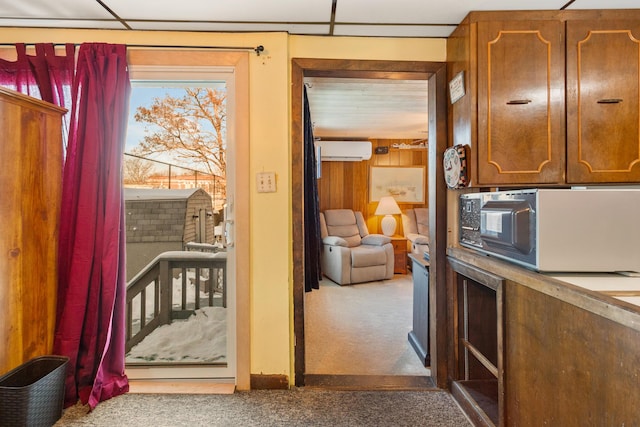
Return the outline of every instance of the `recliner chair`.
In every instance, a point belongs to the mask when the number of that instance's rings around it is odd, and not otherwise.
[[[428,208],[415,208],[411,209],[407,209],[402,212],[402,220],[404,236],[409,241],[411,246],[410,251],[417,255],[423,256],[424,253],[429,253],[429,219]]]
[[[320,213],[320,220],[321,236],[323,241],[322,268],[325,276],[340,285],[346,285],[394,278],[394,253],[390,238],[380,234],[369,234],[362,213],[348,209],[332,209]]]

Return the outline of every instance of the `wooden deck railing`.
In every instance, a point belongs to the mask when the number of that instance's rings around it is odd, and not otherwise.
[[[176,319],[186,319],[198,309],[204,306],[214,306],[214,301],[220,300],[220,305],[226,308],[226,252],[169,251],[159,255],[127,283],[127,323],[126,352],[141,341],[155,329]],[[181,293],[181,301],[173,301],[174,291]],[[188,291],[192,283],[194,287],[193,299]],[[216,293],[220,294],[220,298],[214,298]],[[136,329],[135,322],[140,322]]]

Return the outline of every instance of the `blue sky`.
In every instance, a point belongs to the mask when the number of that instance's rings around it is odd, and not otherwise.
[[[138,106],[150,106],[153,102],[154,98],[164,98],[167,94],[176,97],[183,97],[185,87],[212,87],[218,89],[225,89],[225,82],[206,81],[208,82],[195,81],[193,82],[183,82],[173,81],[165,82],[159,81],[155,82],[151,81],[147,81],[141,83],[133,81],[130,98],[128,126],[125,150],[128,154],[143,140],[145,133],[145,127],[150,129],[153,125],[145,123],[137,123],[134,118]]]
[[[125,148],[125,153],[133,153],[134,149],[143,141],[146,133],[145,129],[153,131],[155,125],[147,123],[140,123],[136,121],[134,117],[139,106],[151,106],[156,98],[162,99],[168,95],[178,98],[184,96],[185,92],[185,88],[208,87],[212,87],[218,89],[226,89],[226,83],[213,81],[156,81],[149,80],[145,81],[132,81],[132,86],[130,98],[128,124]],[[203,170],[202,165],[198,165],[186,163],[184,159],[178,160],[170,153],[149,154],[148,158],[158,160],[176,165]],[[211,128],[210,123],[204,121],[200,123],[205,128]],[[157,168],[164,168],[167,166],[162,166],[158,164]]]
[[[144,129],[152,125],[144,123],[139,123],[135,121],[134,117],[139,106],[150,106],[153,102],[153,98],[162,98],[168,95],[177,96],[181,96],[185,93],[183,88],[162,87],[157,87],[139,86],[133,85],[131,90],[128,125],[125,152],[130,153],[143,139],[145,134]]]

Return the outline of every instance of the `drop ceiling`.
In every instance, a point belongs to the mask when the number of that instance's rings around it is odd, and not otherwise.
[[[144,30],[236,32],[269,32],[276,31],[308,35],[410,37],[447,37],[468,12],[474,10],[601,9],[638,8],[638,0],[392,0],[147,0],[0,0],[0,27],[31,27]]]
[[[505,10],[620,9],[640,7],[638,0],[365,0],[104,0],[0,0],[0,27],[18,27],[225,32],[287,32],[294,35],[447,38],[469,11]],[[316,136],[327,139],[358,138],[422,139],[427,137],[427,90],[425,81],[402,81],[315,78],[306,80]]]

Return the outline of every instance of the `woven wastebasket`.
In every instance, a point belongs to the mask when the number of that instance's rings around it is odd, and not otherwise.
[[[66,368],[69,358],[60,356],[42,356],[33,359],[19,366],[0,377],[0,427],[11,426],[26,426],[30,427],[51,426],[61,418],[64,401],[64,396]]]

